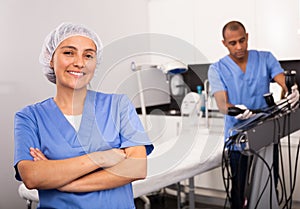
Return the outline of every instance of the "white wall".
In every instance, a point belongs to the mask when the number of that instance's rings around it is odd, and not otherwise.
[[[290,0],[286,1],[280,0],[245,0],[241,1],[237,0],[229,0],[225,1],[217,0],[204,1],[194,0],[149,0],[149,20],[150,32],[172,34],[193,44],[206,56],[209,62],[213,62],[227,54],[227,51],[221,42],[222,38],[221,30],[225,23],[231,20],[239,20],[244,24],[249,34],[249,48],[268,50],[272,51],[277,58],[282,60],[295,59],[299,59],[300,36],[297,32],[300,26],[299,0]],[[195,60],[195,62],[202,63],[204,60]]]
[[[0,209],[7,209],[26,208],[25,201],[19,198],[17,193],[18,183],[14,178],[13,161],[13,121],[14,113],[22,107],[29,104],[39,101],[54,95],[55,91],[54,85],[47,81],[42,72],[38,60],[38,56],[45,36],[62,21],[70,21],[84,24],[95,30],[101,38],[106,47],[115,40],[134,34],[148,32],[147,0],[135,0],[125,1],[111,0],[107,1],[101,0],[62,0],[58,1],[46,0],[28,0],[24,1],[16,0],[0,0],[0,24],[1,28],[0,37],[0,58],[1,62],[0,91],[1,102],[0,115],[0,157],[1,161],[0,166]]]
[[[300,54],[299,50],[300,46],[300,34],[297,32],[300,27],[300,6],[299,8],[300,0],[286,0],[288,1],[280,0],[264,0],[262,1],[256,0],[256,13],[257,15],[255,21],[256,25],[256,29],[257,47],[264,49],[268,49],[272,51],[278,58],[283,60],[298,59],[300,58]]]

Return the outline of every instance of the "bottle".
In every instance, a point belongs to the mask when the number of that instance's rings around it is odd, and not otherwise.
[[[206,110],[205,105],[205,95],[204,95],[202,90],[202,86],[198,85],[197,87],[197,91],[200,96],[200,110],[202,114],[202,117],[205,117],[205,108]]]

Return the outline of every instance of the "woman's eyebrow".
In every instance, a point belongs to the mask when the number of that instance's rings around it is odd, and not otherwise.
[[[77,48],[73,46],[62,46],[61,49],[68,48],[72,49],[77,50]]]
[[[96,50],[94,49],[87,49],[84,51],[91,51],[95,53],[96,53]]]
[[[71,49],[78,50],[76,47],[72,46],[62,46],[61,49],[67,48]],[[89,49],[85,49],[84,51],[91,51],[96,53],[96,50],[91,48],[87,48]]]

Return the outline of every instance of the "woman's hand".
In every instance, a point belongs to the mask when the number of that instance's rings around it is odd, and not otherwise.
[[[31,146],[30,151],[30,153],[33,158],[34,161],[44,160],[48,160],[44,154],[37,148],[32,148]]]
[[[101,151],[95,152],[88,154],[89,158],[93,160],[98,166],[103,168],[107,167],[111,167],[121,162],[126,159],[126,155],[124,150],[122,149],[110,149],[112,150]],[[48,158],[37,148],[30,148],[30,153],[33,158],[33,161],[37,162],[38,161],[48,160]],[[63,192],[67,192],[73,189],[73,187],[77,187],[76,186],[72,185],[77,182],[76,181],[72,181],[62,186],[55,188]]]
[[[99,170],[95,172],[92,172],[62,186],[57,188],[59,191],[68,192],[90,192],[115,188],[127,184],[136,180],[143,179],[147,176],[147,157],[146,150],[145,146],[141,146],[137,146],[125,148],[124,151],[125,152],[127,157],[119,163],[106,169]],[[116,152],[114,149],[109,152]],[[121,153],[112,153],[118,155]]]

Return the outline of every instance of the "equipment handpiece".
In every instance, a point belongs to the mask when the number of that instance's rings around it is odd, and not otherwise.
[[[236,116],[240,114],[244,113],[245,109],[242,109],[235,106],[231,106],[233,107],[228,107],[228,112],[227,114],[231,116]],[[259,109],[255,109],[251,110],[251,109],[249,110],[253,113],[259,113],[263,111]]]

